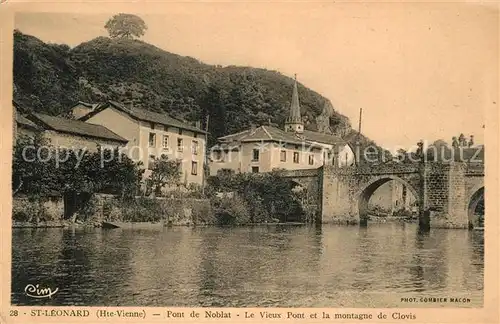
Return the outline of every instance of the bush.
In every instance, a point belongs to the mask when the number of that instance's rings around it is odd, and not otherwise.
[[[234,196],[233,198],[214,198],[212,201],[212,206],[213,206],[216,224],[221,225],[239,225],[246,224],[250,223],[250,214],[249,209],[246,202],[238,196]]]
[[[161,208],[161,204],[159,200],[141,197],[128,202],[123,203],[122,213],[123,217],[123,221],[136,222],[157,222],[161,220],[163,216],[163,212]]]
[[[16,222],[29,222],[27,221],[35,222],[37,221],[37,217],[39,217],[38,221],[51,221],[55,219],[54,215],[49,214],[46,207],[38,201],[34,201],[27,199],[14,199],[13,202],[12,219]]]
[[[98,200],[93,194],[84,204],[80,210],[78,212],[77,219],[81,221],[96,220],[101,216],[99,212],[100,212],[98,205]]]
[[[208,181],[211,187],[210,191],[227,192],[231,192],[240,197],[250,216],[250,223],[259,223],[274,222],[276,218],[283,222],[290,221],[304,221],[306,217],[300,202],[299,196],[293,189],[294,186],[290,180],[282,177],[279,169],[272,172],[255,174],[249,173],[234,174],[226,172],[222,172],[216,176],[210,177]]]

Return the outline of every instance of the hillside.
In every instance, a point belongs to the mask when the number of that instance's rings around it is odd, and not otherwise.
[[[67,113],[69,106],[78,101],[95,102],[132,100],[136,106],[159,112],[164,111],[175,117],[191,122],[202,120],[205,115],[210,114],[209,129],[212,141],[219,136],[238,131],[253,124],[271,123],[282,125],[287,115],[291,94],[293,79],[274,71],[249,67],[228,66],[224,67],[205,64],[193,58],[173,54],[138,40],[114,40],[104,37],[100,37],[71,48],[67,45],[47,44],[32,36],[14,31],[14,84],[16,89],[15,98],[26,109],[55,115]],[[335,128],[351,130],[349,120],[334,109],[328,99],[300,84],[299,89],[302,111],[308,129],[315,130],[314,117],[319,115],[325,103],[329,105],[332,111],[331,123]]]

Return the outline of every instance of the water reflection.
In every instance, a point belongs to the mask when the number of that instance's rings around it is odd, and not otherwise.
[[[482,303],[484,256],[484,239],[481,232],[471,231],[434,230],[419,233],[416,224],[389,223],[385,224],[371,224],[366,228],[335,226],[312,227],[264,226],[233,228],[166,228],[159,230],[69,230],[65,229],[17,230],[13,231],[12,302],[21,305],[191,306],[276,307],[371,307],[394,307],[394,300],[382,299],[381,294],[397,296],[418,293],[428,296],[465,293],[478,297],[473,300],[476,306]],[[28,283],[41,283],[59,288],[60,292],[50,300],[28,299],[23,292]]]

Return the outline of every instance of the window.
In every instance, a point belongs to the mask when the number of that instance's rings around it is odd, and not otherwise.
[[[177,149],[179,152],[183,152],[183,140],[182,138],[178,138],[177,141]]]
[[[197,138],[198,134],[196,133],[194,133],[194,138]]]
[[[149,147],[155,147],[156,141],[156,134],[154,133],[149,133]]]
[[[182,135],[183,133],[182,129],[179,129],[178,133],[180,134],[178,135]]]
[[[153,169],[155,165],[155,157],[154,155],[150,155],[149,157],[148,166],[149,169]]]
[[[299,163],[299,152],[294,152],[293,155],[293,162],[295,163]]]
[[[280,155],[280,161],[282,162],[286,162],[286,152],[285,150],[281,150]]]
[[[168,149],[169,147],[169,136],[167,135],[163,135],[163,147],[164,149]]]
[[[196,155],[197,153],[198,155],[198,141],[192,141],[192,154]]]
[[[192,161],[192,165],[191,174],[193,175],[197,175],[197,171],[198,167],[197,165],[198,165],[196,161]]]
[[[177,159],[176,162],[179,174],[180,173],[182,173],[182,159]]]
[[[252,168],[252,173],[259,173],[259,167],[255,166],[253,167]]]
[[[155,129],[155,124],[154,123],[150,123],[150,127],[151,129]]]
[[[169,130],[168,127],[169,126],[163,125],[163,130],[166,132]]]
[[[259,161],[259,149],[253,149],[253,156],[252,161]]]
[[[314,155],[310,154],[312,155],[309,155],[309,165],[313,165],[314,163]]]

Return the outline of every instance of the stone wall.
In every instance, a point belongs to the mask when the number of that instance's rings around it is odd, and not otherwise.
[[[450,166],[448,176],[448,213],[444,227],[451,228],[468,228],[468,218],[466,206],[466,201],[465,168],[465,163],[452,163]]]
[[[94,223],[99,223],[104,220],[113,221],[128,221],[131,216],[135,216],[137,221],[155,221],[162,220],[173,225],[197,225],[214,224],[215,220],[209,200],[188,198],[181,199],[173,198],[137,198],[135,202],[121,202],[116,196],[107,194],[95,194],[92,198],[90,204],[92,204],[92,215],[88,215],[87,221]],[[39,208],[37,204],[24,197],[15,197],[13,200],[13,218],[14,222],[25,222],[31,217],[38,215]],[[62,221],[64,213],[64,201],[62,197],[51,197],[43,206],[42,221]]]
[[[448,181],[449,165],[444,165],[436,163],[427,163],[424,167],[423,171],[424,175],[423,192],[424,190],[423,208],[431,210],[434,214],[434,215],[446,213],[448,201]]]
[[[331,166],[324,166],[320,175],[320,186],[322,193],[320,201],[321,210],[319,219],[317,219],[317,222],[325,223],[344,224],[357,224],[359,221],[355,215],[355,210],[357,207],[353,200],[353,191],[354,187],[352,181],[355,179],[353,170],[349,169],[342,169]]]
[[[162,221],[167,224],[176,225],[203,225],[214,224],[215,221],[209,199],[203,199],[185,198],[181,199],[175,198],[151,198],[137,197],[134,201],[126,202],[122,202],[116,197],[109,195],[99,195],[99,212],[102,216],[102,220],[114,221],[147,222],[158,222]]]
[[[424,182],[423,186],[424,198],[424,204],[423,209],[430,211],[430,227],[457,228],[468,228],[467,197],[467,187],[466,178],[467,164],[459,162],[444,163],[426,163],[424,170]]]
[[[23,222],[28,220],[30,216],[34,216],[38,214],[39,208],[38,204],[34,202],[29,201],[27,197],[13,197],[13,205],[12,216],[14,221]],[[44,218],[40,220],[51,221],[57,221],[63,219],[64,209],[64,203],[62,197],[54,197],[50,197],[43,205],[42,218]]]

